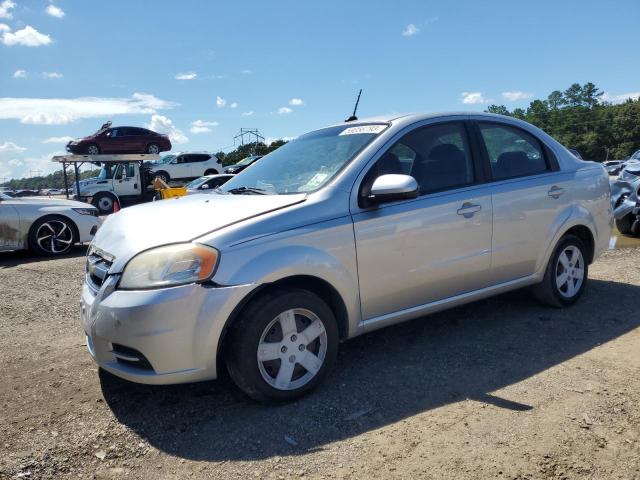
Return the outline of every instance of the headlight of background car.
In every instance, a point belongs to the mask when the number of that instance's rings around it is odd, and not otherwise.
[[[219,253],[216,249],[202,245],[189,243],[164,246],[152,249],[137,255],[126,265],[119,285],[119,289],[146,289],[168,287],[209,280],[213,275],[218,262]]]
[[[97,209],[93,208],[72,208],[72,210],[73,210],[79,214],[83,215],[87,215],[98,216],[98,212]]]

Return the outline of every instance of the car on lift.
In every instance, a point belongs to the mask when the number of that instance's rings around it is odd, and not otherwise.
[[[158,161],[145,163],[149,170],[149,174],[148,178],[151,183],[157,178],[166,183],[177,180],[189,180],[198,178],[207,175],[213,175],[221,173],[223,169],[221,160],[213,153],[203,151],[201,152],[180,152],[163,156]]]
[[[112,127],[111,122],[107,122],[95,133],[86,137],[68,142],[66,149],[69,153],[81,155],[118,154],[157,154],[161,152],[171,150],[172,146],[169,137],[144,128],[124,126]]]
[[[38,255],[57,256],[68,253],[75,243],[90,242],[101,223],[96,208],[89,204],[65,199],[55,199],[42,197],[24,198],[14,198],[0,192],[0,251],[18,250],[27,249]]]

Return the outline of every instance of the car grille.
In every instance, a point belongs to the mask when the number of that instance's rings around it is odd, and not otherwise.
[[[95,291],[99,290],[102,285],[108,277],[108,272],[112,265],[114,258],[96,249],[91,248],[87,256],[86,267],[85,269],[86,273],[86,283]]]

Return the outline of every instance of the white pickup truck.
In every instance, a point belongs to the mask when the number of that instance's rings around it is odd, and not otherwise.
[[[182,152],[165,155],[157,161],[149,164],[151,180],[158,178],[167,183],[174,180],[188,180],[198,178],[202,176],[223,173],[222,161],[213,154],[208,152]]]

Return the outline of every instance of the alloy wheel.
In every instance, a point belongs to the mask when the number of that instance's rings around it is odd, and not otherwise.
[[[157,154],[159,153],[159,149],[158,145],[154,144],[152,144],[148,146],[148,150],[147,148],[149,154]]]
[[[306,309],[290,309],[280,314],[269,323],[263,332],[260,339],[257,352],[258,367],[263,379],[272,387],[279,390],[294,390],[300,388],[309,382],[318,374],[324,363],[327,351],[327,335],[324,324],[316,314]]]
[[[73,243],[73,233],[71,229],[64,221],[58,220],[51,220],[40,225],[36,233],[36,241],[39,247],[43,250],[51,254],[60,254],[70,249]]]
[[[556,267],[556,285],[560,294],[567,299],[571,298],[579,292],[584,280],[585,266],[583,256],[579,248],[573,245],[568,245],[559,256]]]
[[[97,146],[95,145],[90,145],[87,149],[87,154],[90,155],[97,155],[99,154],[99,150]]]

